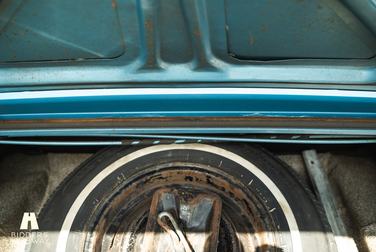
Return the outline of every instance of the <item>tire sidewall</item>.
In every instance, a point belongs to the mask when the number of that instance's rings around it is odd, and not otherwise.
[[[50,234],[49,244],[33,244],[29,247],[31,251],[39,251],[49,249],[54,251],[64,222],[74,203],[82,192],[86,190],[88,185],[104,171],[118,162],[118,167],[102,178],[98,185],[91,189],[89,196],[82,201],[79,210],[75,216],[75,222],[82,222],[81,228],[76,225],[73,231],[79,231],[86,228],[85,224],[98,206],[91,198],[99,199],[97,204],[103,196],[107,195],[126,180],[131,180],[131,178],[153,166],[176,161],[199,164],[209,166],[227,173],[239,180],[264,204],[275,224],[277,239],[276,244],[278,248],[284,248],[284,251],[335,251],[335,247],[330,230],[319,206],[308,190],[287,166],[271,154],[254,146],[246,144],[172,144],[172,145],[120,147],[114,147],[108,148],[95,155],[81,165],[67,177],[59,187],[40,213],[38,220],[41,231]],[[275,186],[283,196],[292,212],[294,220],[297,224],[302,250],[298,248],[290,249],[292,243],[296,244],[291,235],[291,231],[286,219],[289,214],[281,207],[281,199],[275,196],[275,188],[267,185],[264,180],[256,175],[260,172],[265,175]],[[245,167],[239,164],[239,160],[244,160],[252,164],[252,167]],[[136,158],[123,164],[118,161],[123,161],[135,155],[136,152],[140,155]],[[77,248],[77,244],[73,244],[68,250]],[[73,243],[81,243],[82,237]]]

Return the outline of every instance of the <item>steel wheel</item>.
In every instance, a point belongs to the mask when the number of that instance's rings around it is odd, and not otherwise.
[[[174,144],[145,147],[112,148],[102,151],[80,166],[62,183],[40,214],[39,221],[42,231],[48,234],[51,241],[47,244],[31,244],[28,250],[35,251],[201,251],[304,251],[308,249],[316,251],[336,251],[333,238],[325,218],[313,196],[288,167],[268,153],[250,145],[231,145]]]

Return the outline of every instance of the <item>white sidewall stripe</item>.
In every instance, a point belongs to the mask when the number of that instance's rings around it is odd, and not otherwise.
[[[183,150],[194,150],[206,152],[222,156],[233,161],[246,168],[262,181],[272,193],[277,200],[284,213],[291,233],[293,249],[294,252],[302,252],[301,239],[299,229],[293,213],[286,199],[276,186],[264,173],[251,163],[245,159],[229,151],[213,146],[194,143],[196,144],[178,144],[153,146],[142,149],[129,154],[121,158],[110,165],[103,170],[89,182],[76,199],[70,209],[63,223],[59,236],[56,252],[65,252],[70,229],[73,222],[81,206],[88,196],[99,183],[106,177],[120,167],[134,160],[146,155],[158,152],[178,149]]]

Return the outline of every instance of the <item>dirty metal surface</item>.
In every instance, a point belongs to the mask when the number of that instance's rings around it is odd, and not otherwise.
[[[340,213],[333,194],[330,188],[329,183],[315,149],[302,151],[302,154],[307,170],[311,179],[314,190],[317,197],[322,204],[331,227],[336,241],[337,247],[339,251],[358,252],[358,250],[353,240],[348,238],[348,234],[346,231],[343,220],[341,218]]]
[[[364,143],[374,143],[376,132],[375,128],[376,120],[371,118],[330,118],[264,117],[149,117],[139,118],[109,118],[75,119],[9,120],[0,121],[0,143],[7,144],[60,145],[123,145],[169,143],[185,141],[227,141],[250,142],[262,142],[308,144],[341,144]],[[227,134],[242,134],[237,136]]]
[[[56,0],[5,0],[0,2],[0,62],[9,62],[45,61],[60,60],[67,60],[71,59],[82,60],[89,58],[111,58],[116,57],[124,53],[123,41],[118,18],[115,1],[107,0],[68,0],[64,1]]]
[[[325,1],[317,0],[272,0],[268,1],[262,0],[226,0],[226,16],[228,44],[228,52],[236,58],[244,60],[271,60],[282,59],[311,58],[348,59],[361,58],[365,59],[373,57],[374,54],[339,16],[326,5]]]
[[[197,1],[185,0],[181,1],[165,0],[96,1],[87,5],[87,0],[65,2],[40,0],[22,2],[6,0],[1,3],[21,4],[19,9],[11,5],[3,19],[9,21],[18,32],[11,27],[3,34],[10,37],[0,42],[0,47],[6,62],[0,64],[1,92],[33,90],[86,88],[145,87],[152,84],[157,87],[183,85],[242,87],[254,82],[260,86],[272,84],[281,86],[310,87],[337,85],[336,89],[347,88],[350,84],[357,89],[368,89],[373,86],[362,86],[376,83],[376,38],[367,22],[363,24],[351,10],[338,0],[261,1],[253,0],[248,3],[240,1],[211,0]],[[234,53],[258,60],[239,60],[230,55],[237,43],[241,43],[242,51]],[[30,23],[37,30],[28,29],[26,23]],[[31,3],[35,7],[28,9],[22,7]],[[263,50],[253,50],[259,44]],[[84,10],[93,10],[89,16]],[[244,21],[245,12],[250,14]],[[262,23],[267,26],[264,33]],[[266,8],[254,7],[260,4]],[[260,21],[267,18],[268,23]],[[44,6],[37,5],[46,2]]]
[[[145,243],[154,239],[166,238],[169,243],[171,238],[163,234],[167,233],[160,227],[156,220],[160,210],[170,209],[172,201],[159,201],[158,196],[168,196],[169,193],[157,194],[153,201],[153,197],[158,190],[164,192],[173,192],[175,187],[179,191],[175,202],[179,209],[170,212],[178,219],[182,219],[183,227],[179,227],[183,232],[189,242],[193,242],[193,246],[210,246],[214,245],[213,241],[206,240],[205,244],[201,243],[200,229],[207,230],[211,225],[210,230],[218,233],[208,237],[213,240],[216,235],[219,241],[214,243],[220,251],[237,251],[241,248],[250,252],[275,248],[275,238],[273,232],[274,223],[258,199],[244,188],[242,184],[231,176],[220,172],[212,167],[182,162],[172,162],[167,164],[151,167],[148,172],[132,177],[132,184],[120,185],[114,190],[111,197],[103,199],[87,226],[88,230],[82,239],[85,239],[85,249],[99,251],[143,251]],[[195,214],[189,210],[182,210],[182,208],[196,206],[197,211],[200,206],[200,201],[208,196],[214,201],[205,205],[214,207],[212,211],[203,211],[211,214],[206,219],[208,225],[203,226],[200,222],[196,223],[202,216],[192,217],[190,222],[185,214]],[[157,251],[166,251],[166,247],[159,248],[149,246]],[[191,197],[193,191],[202,195],[197,197]],[[153,230],[155,234],[150,234],[148,230]],[[220,205],[219,197],[222,202],[221,210]],[[182,194],[187,193],[188,198]],[[203,234],[206,238],[209,234]]]
[[[110,129],[118,133],[145,133],[149,129],[161,127],[161,130],[148,133],[171,133],[178,129],[182,130],[186,129],[185,133],[192,133],[189,129],[199,129],[204,131],[209,128],[214,129],[221,129],[224,134],[227,127],[227,133],[234,133],[228,130],[230,126],[232,129],[241,128],[245,134],[247,127],[249,132],[253,129],[253,133],[260,133],[267,130],[269,132],[297,133],[301,129],[316,129],[321,128],[320,134],[330,133],[328,130],[326,133],[324,129],[329,130],[333,129],[344,134],[349,134],[357,129],[362,129],[362,131],[357,130],[356,134],[364,134],[368,131],[374,129],[376,124],[376,119],[372,118],[346,118],[324,117],[312,117],[308,118],[294,117],[264,117],[255,116],[251,117],[139,117],[117,118],[95,118],[73,119],[47,119],[13,120],[0,120],[0,128],[2,132],[8,130],[19,130],[32,129],[36,130],[47,129],[77,129],[89,127],[93,129],[101,130],[107,133]],[[126,128],[134,128],[130,132],[125,131]],[[288,128],[294,127],[293,130]],[[40,130],[37,134],[41,134]],[[118,132],[120,130],[124,131]]]
[[[189,248],[184,245],[185,251],[206,252],[216,252],[221,218],[222,201],[217,195],[201,191],[182,189],[160,189],[154,194],[150,210],[143,243],[142,251],[148,252],[155,251],[165,251],[170,247],[171,251],[175,251],[177,246],[172,242],[172,238],[179,228],[184,232],[182,237],[178,233],[178,243],[185,239]],[[159,217],[163,212],[169,213],[174,219],[178,227],[171,227],[166,223],[173,222]],[[163,232],[170,229],[173,232]]]

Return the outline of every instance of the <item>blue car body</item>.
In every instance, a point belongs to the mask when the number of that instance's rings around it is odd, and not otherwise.
[[[132,137],[143,138],[159,138],[291,143],[376,143],[376,3],[372,0],[347,1],[333,0],[255,0],[251,1],[243,0],[132,0],[128,1],[102,0],[5,0],[0,2],[1,31],[0,36],[0,127],[1,143],[70,145],[75,144],[124,144],[120,139]],[[96,137],[94,141],[63,141],[41,140],[37,137],[63,137],[67,136]],[[101,141],[100,137],[113,137],[114,141]],[[32,141],[24,137],[36,137]]]

